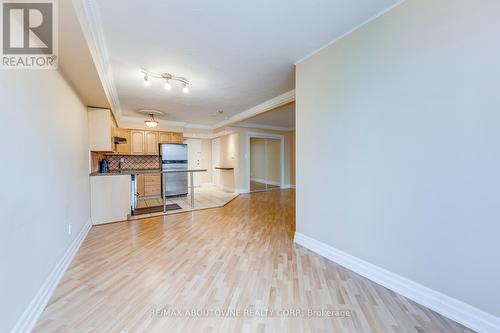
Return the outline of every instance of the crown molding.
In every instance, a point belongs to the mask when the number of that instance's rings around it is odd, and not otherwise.
[[[278,107],[295,101],[295,89],[294,89],[255,106],[230,117],[229,119],[222,121],[213,126],[213,129],[215,129],[230,125],[242,121]]]
[[[184,132],[184,138],[205,139],[214,139],[235,133],[237,133],[235,130],[231,129],[226,129],[224,130],[219,132],[213,133],[200,133],[192,132],[194,133],[188,132]]]
[[[338,41],[349,35],[365,25],[381,16],[390,11],[401,4],[407,0],[401,0],[383,10],[377,13],[361,23],[357,25],[353,28],[349,30],[345,33],[324,45],[308,54],[293,63],[297,65],[303,61],[318,53],[324,49],[332,45]]]
[[[96,0],[72,0],[73,4],[85,38],[87,43],[107,98],[115,115],[117,122],[120,122],[122,114],[120,103],[113,77],[109,56],[105,40],[100,13]]]
[[[286,131],[293,131],[296,129],[293,127],[284,127],[276,126],[261,124],[245,122],[246,123],[241,123],[233,126],[237,127],[248,128],[265,129],[269,130]]]

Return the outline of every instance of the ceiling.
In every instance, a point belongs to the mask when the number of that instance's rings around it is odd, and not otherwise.
[[[75,10],[70,1],[58,1],[59,19],[59,39],[58,66],[60,71],[71,85],[82,100],[88,106],[109,108],[110,106],[90,52],[77,17]]]
[[[215,0],[211,1],[201,0],[182,1],[166,0],[145,0],[141,1],[123,0],[87,0],[95,9],[94,16],[98,17],[98,31],[105,46],[107,59],[103,59],[104,65],[109,67],[115,92],[118,115],[143,117],[135,112],[140,109],[153,109],[164,111],[164,120],[211,126],[295,88],[294,63],[331,41],[339,37],[395,4],[397,0],[313,0],[309,1],[297,0],[284,1],[270,0],[240,1]],[[151,86],[147,87],[143,84],[141,68],[156,72],[166,72],[188,78],[191,82],[189,95],[182,93],[181,86],[174,83],[171,91],[164,91],[162,79],[151,79]],[[224,110],[224,119],[218,116],[217,110]]]
[[[287,104],[270,111],[265,112],[254,117],[249,118],[242,122],[236,124],[236,126],[246,127],[261,128],[273,129],[282,130],[291,130],[295,129],[295,102]]]

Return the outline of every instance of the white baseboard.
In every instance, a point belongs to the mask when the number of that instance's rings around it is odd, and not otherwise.
[[[92,223],[91,224],[90,218],[86,225],[84,225],[78,236],[73,241],[62,257],[43,284],[37,293],[11,330],[11,333],[26,332],[31,332],[51,297],[53,293],[81,245],[89,231]]]
[[[296,232],[294,242],[371,280],[424,306],[444,316],[478,332],[500,332],[500,318],[453,298],[391,272],[332,247],[326,244],[304,235]]]
[[[251,192],[247,189],[238,189],[237,192],[239,194],[247,194]]]
[[[283,189],[295,189],[296,187],[296,185],[288,184],[281,187]]]
[[[251,181],[253,181],[265,184],[270,185],[280,186],[280,182],[277,182],[263,179],[259,178],[251,178]]]

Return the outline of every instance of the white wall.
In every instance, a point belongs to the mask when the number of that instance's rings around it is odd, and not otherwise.
[[[291,186],[296,184],[296,156],[295,158],[296,148],[295,131],[291,131],[293,132],[290,132],[290,149],[289,147],[290,153],[290,178],[289,182]]]
[[[0,235],[0,332],[9,332],[74,239],[89,220],[88,134],[86,109],[70,87],[57,71],[43,70],[1,70],[0,75],[0,139],[2,158],[0,165],[1,184]],[[68,235],[68,224],[72,224],[72,234]]]
[[[220,152],[219,161],[220,165],[214,165],[214,167],[225,167],[234,168],[234,170],[217,170],[213,171],[219,173],[219,178],[220,184],[225,190],[232,191],[237,191],[238,189],[239,177],[238,179],[239,171],[239,164],[240,156],[239,154],[240,150],[238,145],[239,141],[239,137],[238,133],[232,133],[227,135],[219,137],[220,143]]]
[[[500,317],[500,240],[500,19],[500,2],[495,0],[472,1],[468,0],[410,0],[299,64],[296,73],[297,167],[297,231],[360,258]]]

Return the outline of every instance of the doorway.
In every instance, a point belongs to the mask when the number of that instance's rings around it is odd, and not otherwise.
[[[257,134],[253,135],[249,135],[249,188],[250,192],[267,191],[269,190],[280,189],[283,183],[283,175],[284,171],[283,164],[283,137],[278,135],[268,135]]]
[[[187,145],[188,157],[188,169],[200,169],[202,164],[202,148],[201,139],[190,138],[183,141]],[[201,173],[193,173],[193,179],[194,187],[200,187],[201,183]],[[190,187],[190,178],[188,181]]]
[[[220,148],[220,138],[216,138],[212,140],[212,184],[217,187],[221,187],[220,174],[220,170],[214,168],[217,166],[220,166],[221,159]]]

